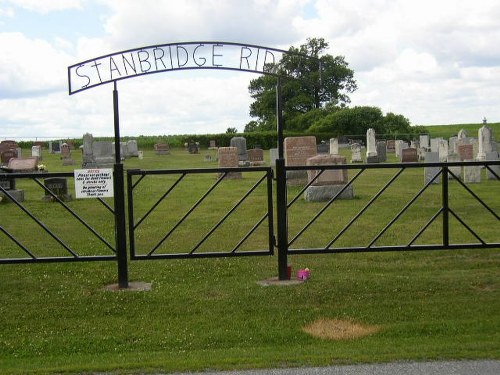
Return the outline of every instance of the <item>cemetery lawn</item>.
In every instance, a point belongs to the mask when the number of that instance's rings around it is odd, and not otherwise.
[[[50,374],[107,372],[123,374],[313,366],[415,360],[500,359],[500,249],[429,252],[365,253],[353,254],[295,255],[288,258],[293,270],[308,267],[311,271],[311,280],[292,286],[263,286],[258,283],[277,275],[277,256],[181,260],[129,261],[129,281],[152,283],[151,291],[109,291],[104,287],[117,282],[117,268],[114,262],[0,265],[0,374]],[[204,151],[198,155],[189,155],[183,150],[174,150],[171,155],[157,157],[149,150],[143,160],[125,160],[125,168],[164,169],[168,168],[215,167],[216,163],[203,162]],[[304,332],[303,327],[319,320],[333,323],[324,330],[340,329],[340,322],[374,328],[370,334],[356,338],[333,340],[319,338]],[[71,171],[73,166],[62,167],[57,156],[44,154],[44,162],[50,171]],[[92,243],[84,232],[68,228],[66,235],[83,243]],[[32,203],[35,209],[48,214],[54,204],[37,202]],[[319,230],[308,237],[311,241],[330,237]],[[13,205],[1,204],[0,213],[13,215]],[[500,207],[500,194],[492,194],[490,204]],[[20,228],[27,225],[23,216],[12,216]],[[70,203],[85,211],[91,203]],[[202,215],[209,216],[212,207],[200,207]],[[220,242],[221,247],[232,238],[230,232]],[[244,215],[252,215],[257,208],[247,207]],[[165,219],[156,218],[152,226],[160,226]],[[395,198],[400,187],[396,185],[391,192]],[[145,241],[156,234],[144,232]],[[381,221],[386,220],[381,209],[378,214]],[[290,223],[292,228],[297,218],[293,217]],[[93,211],[82,214],[96,215]]]

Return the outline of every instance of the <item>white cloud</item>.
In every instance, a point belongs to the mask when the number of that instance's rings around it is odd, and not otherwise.
[[[2,89],[0,93],[0,98],[13,96],[38,95],[63,88],[65,83],[65,74],[66,68],[70,60],[70,56],[65,53],[57,49],[47,41],[39,39],[30,39],[19,33],[0,33],[0,44],[3,52],[0,56],[0,65],[2,69],[0,72],[0,85]]]
[[[351,95],[353,105],[375,105],[387,112],[401,113],[417,124],[478,122],[485,116],[491,121],[500,121],[500,77],[500,2],[496,0],[413,1],[397,0],[258,0],[248,1],[216,0],[189,0],[176,2],[169,0],[89,0],[51,1],[19,0],[0,3],[0,16],[11,31],[0,33],[2,52],[0,56],[0,121],[2,134],[38,136],[79,136],[88,131],[97,135],[112,135],[111,84],[68,97],[65,68],[80,61],[125,49],[156,44],[203,40],[232,41],[287,49],[291,45],[298,46],[309,37],[324,37],[330,44],[329,54],[342,55],[353,69],[359,89]],[[159,74],[119,82],[122,135],[224,132],[229,126],[242,130],[247,120],[250,101],[247,86],[254,75],[223,72],[191,71]],[[12,32],[19,7],[30,10],[41,25],[48,13],[70,9],[96,10],[94,28],[86,34],[84,30],[78,31],[79,38],[62,33],[45,37],[28,37],[27,26],[21,23]],[[103,24],[103,35],[97,35],[95,25]]]
[[[53,11],[61,11],[69,9],[81,9],[83,5],[84,0],[42,0],[44,1],[36,0],[6,0],[12,4],[22,8],[42,14],[47,14]]]

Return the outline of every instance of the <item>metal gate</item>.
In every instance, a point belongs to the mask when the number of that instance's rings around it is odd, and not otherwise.
[[[253,168],[234,168],[167,170],[127,170],[128,206],[128,220],[130,251],[131,259],[140,260],[151,259],[271,255],[274,251],[273,201],[272,196],[273,172],[272,168],[257,167]]]

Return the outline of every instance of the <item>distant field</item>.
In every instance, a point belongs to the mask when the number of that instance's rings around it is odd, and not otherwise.
[[[448,138],[452,136],[457,135],[461,129],[465,129],[469,136],[477,137],[478,131],[483,124],[481,122],[476,124],[461,124],[439,125],[425,126],[429,133],[431,137],[439,137]],[[488,123],[488,126],[493,129],[493,134],[499,137],[500,135],[500,123]]]

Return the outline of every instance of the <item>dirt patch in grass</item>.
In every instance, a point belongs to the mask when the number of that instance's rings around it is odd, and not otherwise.
[[[366,325],[354,322],[350,320],[327,319],[321,318],[303,327],[303,331],[315,337],[328,340],[346,340],[359,338],[373,334],[383,329],[379,326],[373,325]]]

